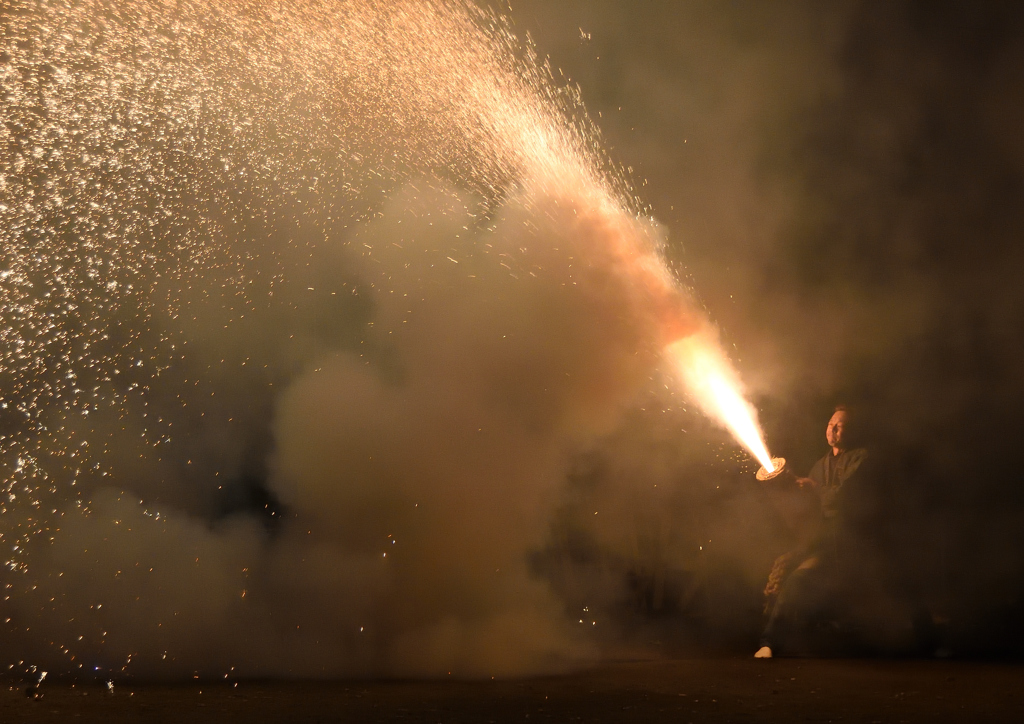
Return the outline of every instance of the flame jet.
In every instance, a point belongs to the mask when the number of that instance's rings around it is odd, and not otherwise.
[[[567,176],[566,169],[580,168],[564,159],[560,165],[547,158],[533,178],[547,178],[542,194],[557,196],[571,189],[570,198],[589,213],[611,228],[613,232],[596,237],[605,241],[605,248],[588,250],[594,263],[604,263],[626,277],[627,285],[634,288],[652,323],[651,338],[659,347],[672,373],[705,415],[724,428],[771,474],[776,468],[763,438],[755,408],[744,396],[741,378],[722,347],[715,326],[693,303],[669,268],[661,252],[660,240],[653,225],[631,214],[604,191],[605,187],[582,171]],[[563,170],[557,182],[551,175],[552,169]]]
[[[744,448],[770,473],[775,471],[774,462],[767,449],[757,422],[755,409],[741,394],[742,387],[737,374],[709,329],[705,329],[669,344],[665,350],[666,356],[676,368],[688,391],[696,400],[705,414],[727,429]]]
[[[562,199],[578,214],[594,216],[600,224],[614,227],[614,233],[599,236],[608,243],[605,249],[589,249],[592,264],[602,260],[624,275],[646,301],[657,328],[656,335],[667,362],[704,414],[726,429],[770,474],[775,469],[763,438],[754,407],[743,397],[741,379],[722,348],[713,324],[691,303],[664,260],[657,235],[639,213],[632,213],[626,200],[632,195],[627,181],[617,174],[609,174],[599,145],[590,142],[594,137],[576,123],[562,121],[566,110],[556,96],[546,95],[537,102],[536,89],[549,86],[535,77],[504,73],[495,71],[466,78],[484,137],[500,140],[494,145],[503,147],[530,195]],[[500,53],[480,54],[483,61],[504,56]]]

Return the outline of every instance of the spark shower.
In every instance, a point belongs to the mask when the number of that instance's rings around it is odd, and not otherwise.
[[[501,16],[460,2],[197,2],[57,0],[9,3],[0,14],[0,311],[0,479],[3,485],[4,665],[96,674],[226,675],[382,673],[475,675],[550,670],[593,655],[521,561],[541,533],[569,454],[608,429],[654,373],[683,386],[702,409],[770,469],[754,412],[713,328],[662,259],[660,232],[622,172],[609,160],[573,86],[561,85]],[[250,516],[211,513],[211,502],[246,475],[252,462],[288,515],[270,531]]]

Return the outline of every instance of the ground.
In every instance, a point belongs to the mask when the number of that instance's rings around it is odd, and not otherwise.
[[[499,723],[512,722],[674,722],[880,722],[1024,722],[1024,665],[954,661],[802,660],[720,659],[643,661],[608,663],[594,670],[563,676],[506,681],[322,682],[195,683],[186,685],[119,683],[110,694],[102,683],[45,682],[38,700],[26,695],[25,684],[8,680],[0,692],[0,722],[128,722],[311,722]]]

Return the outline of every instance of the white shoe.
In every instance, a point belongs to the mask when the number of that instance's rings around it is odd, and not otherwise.
[[[770,647],[766,646],[762,646],[754,655],[754,658],[763,659],[768,659],[772,658],[772,651]]]

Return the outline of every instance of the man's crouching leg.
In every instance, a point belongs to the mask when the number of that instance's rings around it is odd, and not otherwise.
[[[802,594],[800,588],[809,571],[817,567],[819,559],[813,555],[800,562],[796,569],[787,575],[783,572],[794,563],[792,558],[783,561],[784,556],[776,561],[766,592],[771,597],[774,593],[774,601],[771,602],[768,621],[762,634],[760,647],[753,656],[760,659],[769,659],[773,657],[773,648],[777,643],[780,628],[797,623],[789,619],[795,619],[800,616],[795,612]]]

